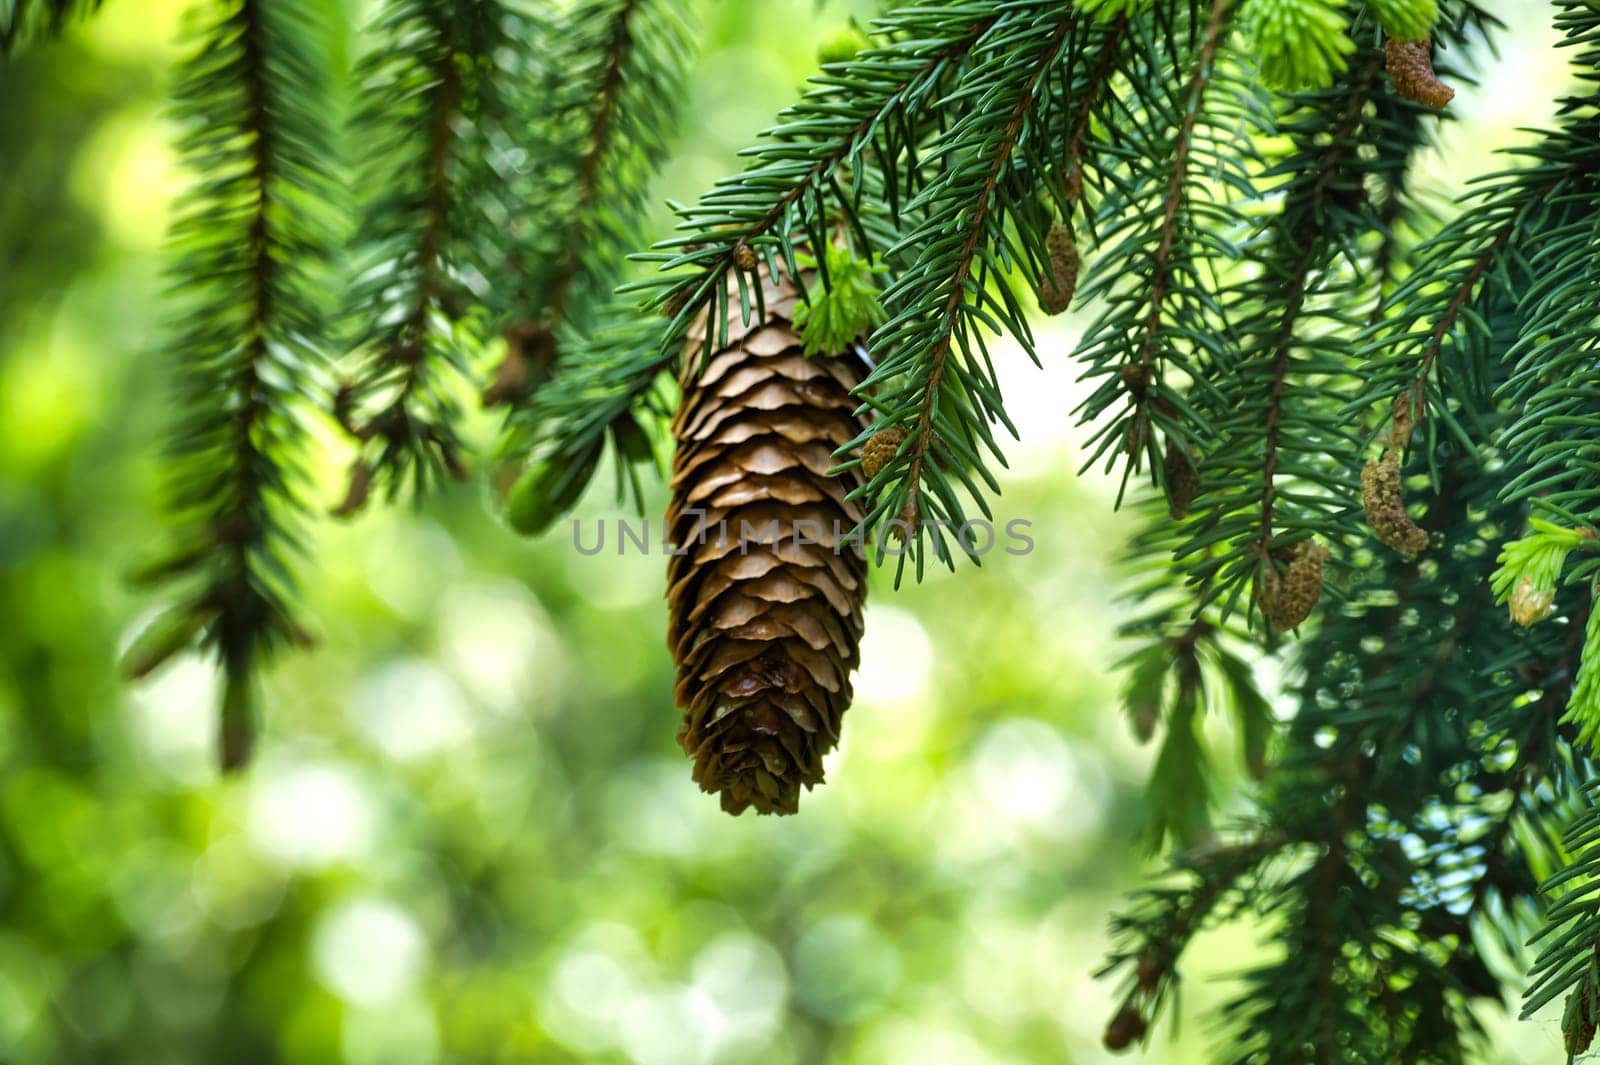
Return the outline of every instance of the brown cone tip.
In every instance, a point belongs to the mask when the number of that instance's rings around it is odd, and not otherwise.
[[[851,393],[867,370],[855,355],[806,358],[792,316],[800,291],[788,280],[763,277],[765,317],[742,323],[736,289],[729,300],[728,345],[705,358],[702,342],[710,325],[704,313],[691,329],[681,377],[683,396],[673,425],[676,447],[668,528],[677,552],[669,559],[669,639],[677,664],[676,700],[683,715],[678,741],[695,760],[693,776],[704,790],[718,792],[727,812],[794,813],[802,790],[822,781],[822,756],[837,744],[842,715],[851,702],[850,675],[858,664],[866,577],[864,553],[847,539],[864,514],[846,495],[860,483],[859,473],[830,477],[835,452],[862,432]]]

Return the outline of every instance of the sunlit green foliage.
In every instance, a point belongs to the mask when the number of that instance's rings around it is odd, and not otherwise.
[[[680,114],[690,125],[665,189],[686,199],[721,173],[817,57],[812,4],[704,5],[705,38],[684,29],[682,3],[395,0],[359,32],[342,3],[206,0],[175,111],[192,186],[175,207],[174,327],[162,339],[150,315],[159,169],[150,110],[162,63],[110,59],[140,33],[114,5],[54,46],[62,4],[0,4],[5,44],[30,43],[0,70],[1,253],[0,406],[0,765],[0,1052],[31,1061],[1019,1061],[1092,1060],[1089,1014],[1118,1018],[1112,1042],[1152,1039],[1180,974],[1244,973],[1219,992],[1193,979],[1195,1013],[1224,1008],[1222,1029],[1188,1026],[1162,1061],[1488,1062],[1530,1040],[1489,1038],[1549,899],[1527,1010],[1565,1000],[1562,1040],[1574,1048],[1596,1011],[1590,743],[1600,722],[1594,454],[1600,13],[1578,0],[1554,4],[1577,87],[1461,205],[1434,149],[1480,132],[1401,97],[1384,70],[1383,34],[1433,38],[1440,75],[1460,88],[1495,77],[1496,7],[1459,0],[964,1],[900,5],[823,45],[824,68],[737,173],[676,212],[681,231],[631,267],[624,256],[668,223],[647,206]],[[861,402],[911,441],[865,492],[876,519],[1028,515],[1040,550],[950,578],[924,565],[958,553],[932,529],[905,565],[927,585],[873,591],[860,703],[828,788],[794,826],[725,821],[687,786],[672,747],[658,564],[600,536],[591,479],[659,509],[654,467],[676,366],[721,342],[688,338],[701,314],[760,313],[760,276],[825,248],[806,323],[825,349],[863,333],[876,369]],[[174,453],[176,610],[148,614],[118,580],[159,527],[149,509],[160,366],[184,382]],[[1356,473],[1379,450],[1394,462],[1430,550],[1399,556],[1364,529]],[[253,778],[218,784],[209,757],[219,729],[199,710],[220,700],[230,761],[241,754],[265,655],[315,632],[322,640],[268,681],[265,755]],[[1306,542],[1330,552],[1321,598],[1294,633],[1263,625],[1262,596]],[[1081,982],[1112,890],[1131,882],[1140,839],[1169,849],[1166,875],[1114,919],[1107,985]],[[1082,255],[1081,319],[1038,320],[1050,225],[1068,228]],[[507,413],[491,491],[442,485],[492,433],[460,402],[483,385]],[[1136,501],[1132,597],[1116,606],[1101,564],[1129,523],[1095,516],[1113,499]],[[426,484],[419,508],[329,529],[318,511]],[[1111,729],[1119,657],[1141,762]],[[1000,444],[1082,421],[1082,448]],[[355,342],[354,387],[339,393],[321,358]],[[117,651],[153,684],[128,695],[109,676]],[[1194,941],[1241,917],[1270,950],[1226,939]],[[361,133],[339,137],[342,100],[363,84]],[[531,545],[482,517],[491,494],[517,531],[556,533]],[[684,82],[691,40],[714,72]],[[1075,465],[1111,476],[1068,488]]]

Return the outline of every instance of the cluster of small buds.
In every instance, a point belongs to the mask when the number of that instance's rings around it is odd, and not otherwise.
[[[1387,36],[1384,44],[1387,71],[1398,93],[1404,98],[1436,110],[1444,107],[1454,98],[1454,90],[1437,79],[1432,63],[1430,42],[1425,40],[1402,40]]]
[[[1382,457],[1368,462],[1361,473],[1361,496],[1367,523],[1380,542],[1403,554],[1417,554],[1428,548],[1430,541],[1428,532],[1416,524],[1407,514],[1404,503],[1400,470],[1396,459],[1387,449]]]
[[[1058,221],[1052,224],[1046,238],[1046,248],[1048,259],[1048,273],[1041,281],[1039,294],[1041,309],[1053,316],[1068,310],[1074,295],[1080,267],[1080,255],[1070,229],[1065,223]]]
[[[908,434],[901,428],[890,428],[877,433],[866,441],[861,450],[861,472],[869,479],[875,477],[894,457]]]
[[[1308,539],[1297,545],[1291,561],[1281,576],[1269,565],[1259,600],[1267,619],[1274,629],[1284,632],[1296,628],[1309,617],[1323,591],[1323,564],[1329,556],[1328,549]]]
[[[739,269],[747,272],[755,270],[759,261],[756,251],[748,245],[741,242],[733,249],[733,263]]]

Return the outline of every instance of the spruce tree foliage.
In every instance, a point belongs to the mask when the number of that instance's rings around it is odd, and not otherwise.
[[[9,53],[20,45],[32,40],[59,34],[70,21],[92,13],[100,6],[101,0],[0,0],[0,56]]]
[[[1147,840],[1167,869],[1115,919],[1105,975],[1121,983],[1105,1042],[1118,1050],[1148,1038],[1201,928],[1255,913],[1279,949],[1242,978],[1218,1047],[1237,1063],[1464,1062],[1481,1042],[1481,1013],[1527,981],[1526,1013],[1560,1002],[1568,1056],[1588,1050],[1600,1015],[1600,893],[1590,747],[1600,728],[1600,519],[1596,365],[1600,336],[1600,8],[1591,0],[1552,0],[1574,86],[1554,118],[1457,206],[1432,198],[1418,167],[1503,28],[1473,0],[967,0],[894,3],[867,28],[831,37],[822,70],[734,174],[678,213],[678,232],[635,258],[652,175],[669,148],[691,39],[679,0],[385,0],[367,39],[355,129],[330,129],[321,93],[336,79],[312,0],[199,0],[197,41],[174,96],[183,156],[199,180],[181,203],[172,254],[182,412],[173,444],[175,550],[153,569],[177,599],[129,653],[136,674],[197,643],[225,670],[224,763],[238,764],[249,748],[252,682],[265,658],[305,636],[294,595],[308,417],[320,406],[348,428],[359,450],[343,512],[470,472],[460,397],[473,385],[506,414],[492,474],[513,526],[537,534],[572,508],[610,451],[623,489],[640,498],[677,385],[760,320],[779,277],[807,287],[790,313],[812,354],[847,349],[872,369],[855,390],[863,431],[835,452],[875,559],[901,579],[970,552],[954,531],[1002,490],[1007,409],[989,349],[1004,336],[1034,359],[1072,357],[1088,386],[1076,411],[1091,465],[1114,473],[1142,525],[1130,546],[1125,709],[1139,737],[1157,742]],[[1230,716],[1253,791],[1252,812],[1223,821],[1210,806],[1224,760],[1209,751],[1205,718]],[[0,3],[0,47],[50,33],[90,3]],[[1072,353],[1038,351],[1030,321],[1077,306],[1088,323]],[[1254,669],[1261,656],[1278,656],[1296,712],[1280,723]],[[344,259],[354,262],[337,317],[321,298]],[[347,256],[330,241],[348,201],[360,201]],[[324,358],[349,350],[347,382],[333,386]]]
[[[360,109],[351,135],[362,148],[357,189],[369,190],[360,216],[357,278],[349,293],[347,314],[361,362],[336,399],[339,419],[362,446],[341,512],[355,512],[373,487],[392,500],[406,490],[421,495],[443,477],[467,477],[453,377],[470,369],[479,328],[473,320],[472,278],[483,275],[474,246],[485,224],[482,202],[489,174],[481,163],[494,128],[506,119],[501,83],[515,73],[501,70],[495,60],[514,28],[508,13],[496,0],[395,0],[380,7],[373,35],[378,41],[359,69]]]
[[[130,655],[128,669],[141,675],[193,640],[214,653],[225,675],[220,752],[225,768],[243,764],[252,741],[254,672],[280,646],[308,641],[295,601],[295,570],[305,507],[306,407],[325,356],[326,310],[319,295],[328,249],[331,139],[324,117],[327,63],[314,10],[296,0],[233,0],[198,13],[196,35],[174,92],[174,108],[184,130],[177,148],[197,178],[178,208],[169,250],[175,322],[171,349],[180,372],[180,424],[170,449],[173,550],[149,567],[146,576],[173,584],[177,603],[151,625]]]

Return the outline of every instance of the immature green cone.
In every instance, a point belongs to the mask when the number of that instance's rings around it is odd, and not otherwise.
[[[861,482],[858,473],[829,477],[834,453],[862,431],[850,392],[867,370],[855,354],[806,358],[792,318],[800,293],[786,278],[777,284],[763,277],[766,318],[741,323],[737,290],[730,292],[729,345],[704,358],[702,343],[709,324],[704,313],[690,332],[681,379],[684,394],[672,428],[677,444],[667,529],[678,550],[669,560],[669,640],[678,665],[677,703],[683,714],[679,742],[695,760],[694,778],[706,791],[717,791],[727,812],[794,813],[802,790],[822,781],[822,756],[838,742],[841,719],[851,700],[850,674],[858,664],[865,582],[864,551],[844,541],[862,518],[862,510],[844,497]]]

